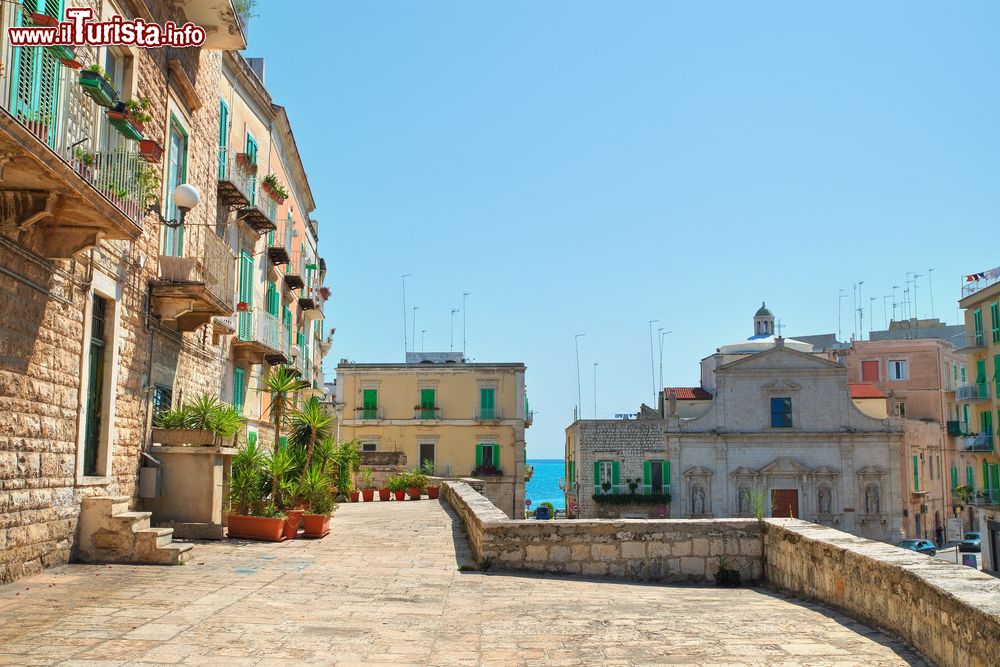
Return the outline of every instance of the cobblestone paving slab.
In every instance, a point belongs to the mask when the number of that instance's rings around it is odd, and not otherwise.
[[[851,619],[818,606],[787,599],[762,589],[667,586],[459,571],[459,566],[471,564],[468,548],[451,513],[436,501],[346,504],[337,511],[328,538],[276,544],[230,541],[200,543],[190,564],[178,567],[68,565],[0,588],[0,665],[254,665],[258,666],[343,665],[535,666],[620,665],[823,667],[926,665],[908,647]]]

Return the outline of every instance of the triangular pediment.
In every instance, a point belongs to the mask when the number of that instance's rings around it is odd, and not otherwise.
[[[784,379],[779,379],[763,385],[760,387],[766,391],[798,391],[802,389],[802,385],[792,381]]]
[[[839,471],[829,466],[824,465],[813,469],[811,472],[812,475],[819,476],[830,476],[839,475]]]
[[[866,466],[858,470],[857,473],[858,476],[880,476],[885,474],[885,469],[879,466]]]
[[[790,457],[779,457],[760,470],[761,474],[773,474],[786,473],[803,474],[811,472],[811,469]]]
[[[775,347],[767,350],[749,355],[718,367],[717,371],[769,369],[801,369],[832,368],[846,370],[839,364],[816,355],[799,351],[786,347]]]
[[[755,477],[759,476],[758,471],[752,468],[741,466],[734,470],[730,473],[730,477]]]
[[[686,477],[708,476],[712,476],[714,472],[702,466],[693,466],[684,471],[683,475]]]

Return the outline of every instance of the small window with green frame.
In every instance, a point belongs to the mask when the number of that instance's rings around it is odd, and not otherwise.
[[[594,494],[607,494],[614,493],[618,490],[620,477],[620,464],[618,461],[606,460],[598,460],[594,462]]]
[[[473,474],[486,475],[502,475],[502,471],[500,467],[500,448],[498,443],[494,442],[482,442],[476,444],[476,467]]]
[[[486,420],[496,419],[497,415],[495,407],[495,399],[496,389],[493,387],[482,387],[480,390],[480,414],[479,418]]]
[[[420,389],[420,396],[419,411],[420,419],[433,419],[437,418],[436,396],[436,389],[426,387]]]

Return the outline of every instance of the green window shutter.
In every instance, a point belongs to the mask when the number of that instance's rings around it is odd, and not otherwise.
[[[972,466],[967,466],[966,471],[966,485],[970,487],[971,489],[975,489],[974,475]]]
[[[995,302],[990,305],[991,317],[992,343],[996,343],[1000,342],[1000,302]]]
[[[985,460],[982,465],[983,465],[983,489],[990,489],[989,469],[989,465]]]
[[[366,409],[373,409],[377,407],[377,389],[365,389],[363,392],[363,407]]]
[[[976,345],[981,346],[983,345],[983,330],[982,313],[981,309],[976,309],[974,312],[974,336]]]
[[[1000,464],[990,464],[990,488],[994,491],[1000,488]]]
[[[249,445],[255,445],[257,441],[257,433],[255,432],[251,432],[247,434],[247,441]]]
[[[245,389],[245,369],[236,366],[233,371],[233,377],[234,407],[241,415],[243,413]]]
[[[220,100],[220,116],[219,139],[219,145],[220,149],[226,149],[228,142],[228,119],[229,109],[225,101]],[[219,149],[218,168],[218,175],[220,180],[226,178],[226,151]]]
[[[499,443],[494,443],[492,446],[492,465],[499,470],[500,466],[500,447]]]
[[[994,371],[995,393],[996,397],[1000,397],[1000,354],[994,356]]]
[[[670,464],[669,460],[662,461],[663,471],[663,484],[666,489],[670,486]]]
[[[986,381],[986,366],[985,359],[978,359],[976,362],[976,384],[983,383]]]
[[[918,456],[914,454],[913,459],[913,473],[914,491],[919,491],[919,465]]]
[[[992,412],[988,410],[980,413],[981,425],[980,433],[985,434],[993,434]]]
[[[643,461],[643,485],[646,487],[650,486],[651,482],[651,471],[652,461]]]
[[[239,290],[239,301],[247,304],[252,310],[253,304],[253,287],[254,257],[249,251],[243,250],[240,255]],[[239,312],[238,334],[239,340],[253,340],[253,325],[252,312]]]
[[[612,484],[617,487],[620,482],[620,463],[616,461],[612,461]]]
[[[421,408],[426,409],[433,409],[435,406],[435,390],[431,388],[421,389]]]
[[[482,388],[480,391],[480,417],[486,419],[492,419],[495,415],[495,389],[491,388]]]
[[[958,487],[958,471],[957,467],[953,466],[951,468],[951,488],[953,489]]]
[[[483,444],[476,444],[476,466],[478,467],[483,465]]]
[[[280,436],[279,439],[279,449],[283,451],[287,450],[287,436]]]
[[[576,479],[575,460],[570,462],[569,480],[570,484],[575,484]]]

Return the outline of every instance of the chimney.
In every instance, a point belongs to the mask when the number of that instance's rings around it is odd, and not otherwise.
[[[783,337],[779,336],[780,337],[775,338],[775,347],[779,348],[784,347],[785,343],[785,339]]]
[[[264,58],[248,58],[247,61],[250,67],[262,85],[265,83],[265,73]]]

